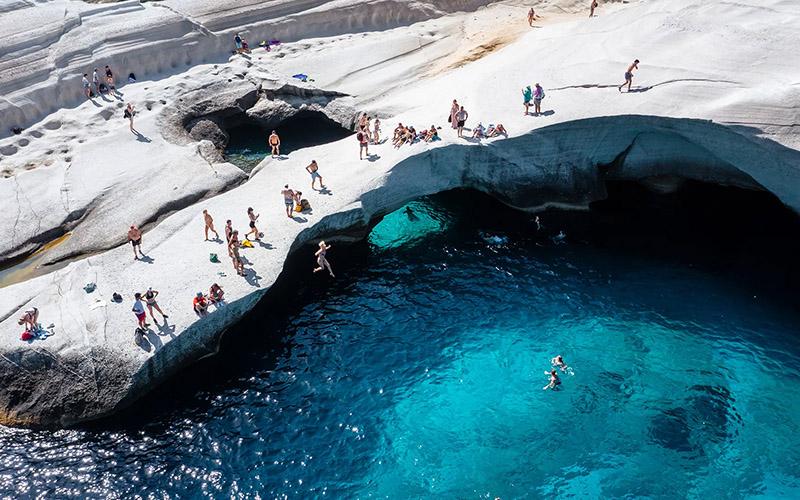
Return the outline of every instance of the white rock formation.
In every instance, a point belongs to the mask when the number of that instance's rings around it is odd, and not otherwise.
[[[127,244],[81,260],[57,272],[0,290],[0,421],[24,425],[69,425],[114,413],[192,361],[215,351],[220,333],[250,309],[277,278],[290,251],[302,252],[313,266],[313,251],[303,245],[324,236],[335,241],[328,258],[336,265],[336,235],[364,231],[372,220],[414,198],[461,186],[486,191],[512,206],[532,210],[550,205],[579,206],[603,197],[605,179],[691,178],[769,191],[800,214],[800,143],[797,101],[800,78],[800,56],[796,50],[800,10],[789,0],[744,0],[736,4],[704,0],[653,0],[611,9],[604,6],[598,18],[546,16],[542,28],[527,30],[523,10],[499,5],[471,15],[441,18],[382,32],[304,40],[275,52],[255,52],[249,60],[237,56],[221,67],[202,66],[171,78],[142,85],[132,95],[152,102],[177,87],[164,110],[141,117],[153,142],[134,146],[122,165],[168,162],[199,145],[172,132],[169,140],[155,139],[181,106],[192,106],[191,90],[248,69],[247,79],[279,82],[300,70],[314,77],[315,83],[295,85],[350,95],[348,106],[364,107],[383,116],[384,135],[399,121],[419,126],[441,125],[442,142],[392,148],[388,143],[369,149],[376,157],[360,162],[355,138],[294,152],[285,160],[266,159],[247,183],[170,215],[145,234],[143,247],[153,262],[134,262]],[[242,251],[249,269],[246,279],[235,276],[222,244],[202,241],[202,208],[214,215],[219,231],[228,217],[239,230],[246,228],[246,207],[259,211],[266,244]],[[148,332],[148,350],[133,343],[132,293],[150,286],[161,291],[160,305],[170,316],[170,324]],[[512,137],[478,142],[457,139],[445,120],[454,96],[470,110],[469,124],[503,122]],[[99,165],[111,161],[136,138],[112,132],[75,149]],[[40,308],[42,324],[55,323],[56,335],[30,345],[20,342],[16,316],[30,305]],[[201,320],[191,312],[191,297],[215,281],[223,286],[230,304]],[[314,211],[289,220],[284,214],[280,191],[284,183],[303,190]],[[520,88],[539,80],[547,90],[543,117],[523,116]],[[311,192],[304,166],[316,158],[330,193]],[[632,93],[617,92],[624,70],[635,57],[641,60]],[[91,103],[56,115],[79,123],[92,113]],[[119,202],[117,233],[134,217],[125,203]],[[528,33],[515,42],[511,36],[520,23]],[[113,291],[124,294],[122,305],[108,301]],[[98,290],[88,295],[81,287],[96,282]],[[209,263],[210,252],[219,253],[222,264]]]

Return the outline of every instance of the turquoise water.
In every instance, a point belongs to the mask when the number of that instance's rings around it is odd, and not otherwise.
[[[364,244],[329,251],[338,279],[310,275],[311,254],[292,263],[289,280],[266,305],[230,333],[223,354],[174,380],[123,418],[87,429],[54,432],[0,430],[0,491],[6,495],[187,497],[342,498],[695,498],[710,495],[723,498],[800,497],[800,317],[794,303],[779,300],[786,289],[764,285],[786,271],[776,255],[752,253],[736,234],[721,253],[714,242],[703,245],[694,227],[680,227],[680,239],[649,215],[656,237],[642,229],[635,245],[628,240],[640,214],[620,222],[618,215],[543,215],[541,230],[531,216],[515,213],[467,193],[422,200],[384,218]],[[550,358],[562,353],[575,375],[563,375],[560,391],[543,391]],[[755,248],[772,245],[759,236]],[[751,269],[758,269],[758,279],[747,279]]]

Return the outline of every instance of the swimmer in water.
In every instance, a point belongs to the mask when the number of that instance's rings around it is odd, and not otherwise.
[[[558,390],[558,386],[560,386],[561,382],[555,369],[550,371],[545,371],[544,374],[549,376],[549,383],[543,387],[543,390],[547,390],[549,389],[554,390]]]
[[[418,220],[418,218],[415,214],[411,208],[408,205],[404,211],[410,221],[414,221]]]
[[[569,367],[566,364],[563,359],[562,355],[559,355],[551,359],[551,365],[555,368],[559,368],[562,372],[566,372]]]

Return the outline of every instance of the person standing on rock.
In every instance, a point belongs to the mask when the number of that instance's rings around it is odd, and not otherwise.
[[[531,7],[528,13],[528,18],[529,26],[533,28],[533,22],[534,22],[536,18],[535,11],[533,7]]]
[[[366,154],[369,159],[368,145],[369,147],[369,138],[367,133],[363,130],[359,130],[359,132],[355,135],[359,143],[360,149],[360,160],[364,160],[364,154]]]
[[[459,111],[460,107],[456,99],[454,99],[451,107],[450,114],[448,121],[450,122],[453,129],[458,129],[457,122],[457,115]]]
[[[232,221],[227,219],[225,228],[226,244],[229,244],[231,237],[232,233],[234,230],[232,226]]]
[[[132,308],[132,312],[134,312],[138,322],[138,328],[143,330],[149,326],[146,322],[146,314],[144,306],[141,301],[142,295],[137,292],[134,297],[135,297],[135,301]]]
[[[595,16],[594,15],[595,10],[598,6],[598,2],[595,0],[591,0],[590,11],[590,18]]]
[[[628,92],[630,92],[632,83],[634,69],[638,70],[638,65],[640,61],[637,58],[628,68],[625,74],[625,82],[618,87],[620,93],[622,89],[627,83],[628,88]]]
[[[281,192],[283,196],[284,201],[287,215],[288,218],[293,218],[293,210],[294,206],[295,194],[293,190],[289,188],[288,183]]]
[[[231,257],[234,268],[238,275],[244,276],[244,265],[239,253],[239,247],[240,243],[238,239],[238,231],[234,230],[231,235],[230,241],[228,245],[229,250],[229,254]]]
[[[377,116],[374,122],[373,143],[374,144],[379,144],[380,140],[380,124],[381,124],[380,120]]]
[[[148,290],[143,294],[139,294],[137,295],[144,296],[146,304],[150,314],[153,321],[157,323],[153,311],[154,309],[161,314],[163,319],[167,319],[168,315],[164,314],[157,303],[156,298],[159,293],[157,290],[153,290],[152,288],[148,288]]]
[[[83,73],[82,84],[84,91],[85,96],[90,99],[92,98],[92,92],[89,80],[88,79],[88,74],[84,74]]]
[[[458,136],[460,138],[464,137],[463,136],[463,129],[468,118],[468,113],[462,105],[456,115]]]
[[[316,190],[314,186],[318,178],[321,190],[325,188],[323,181],[321,176],[318,172],[319,167],[316,160],[312,160],[312,161],[306,168],[307,172],[311,175],[312,182],[311,187],[312,185],[312,190]]]
[[[336,277],[333,273],[330,265],[326,258],[326,253],[331,247],[331,245],[326,245],[325,240],[319,242],[319,249],[315,253],[317,260],[318,267],[314,268],[313,272],[318,272],[327,269],[331,277]]]
[[[39,310],[34,306],[32,309],[25,311],[18,321],[18,325],[24,325],[27,331],[34,332],[37,328],[39,314]]]
[[[534,92],[533,97],[533,101],[535,109],[534,114],[537,116],[541,114],[541,103],[545,95],[543,88],[541,87],[539,83],[536,83]]]
[[[142,258],[145,256],[141,250],[141,245],[142,233],[139,228],[135,225],[131,225],[127,235],[133,249],[135,260],[139,260],[140,254]]]
[[[253,208],[249,207],[247,210],[247,214],[249,219],[249,223],[250,231],[246,233],[245,238],[248,239],[250,234],[254,234],[255,236],[254,240],[259,241],[260,239],[260,234],[258,229],[256,226],[256,222],[259,217],[259,214],[255,214]]]
[[[112,70],[111,70],[109,65],[105,65],[105,72],[107,85],[111,91],[116,91]]]
[[[128,103],[124,112],[124,118],[127,118],[129,121],[129,127],[131,132],[137,133],[134,127],[133,123],[133,119],[135,112],[133,105],[130,103]]]
[[[523,96],[523,103],[525,110],[524,114],[526,117],[529,113],[529,108],[531,101],[533,97],[533,91],[529,85],[522,90]]]
[[[204,223],[205,227],[204,226],[205,241],[209,241],[208,235],[209,231],[213,232],[215,235],[215,239],[219,239],[219,236],[213,225],[213,219],[206,209],[204,209],[203,212],[204,219]]]
[[[101,94],[100,89],[100,79],[97,68],[94,68],[92,78],[92,83],[94,87],[95,92],[99,95]]]
[[[274,129],[268,139],[268,143],[271,148],[271,154],[273,158],[276,156],[280,156],[280,139],[278,135]]]

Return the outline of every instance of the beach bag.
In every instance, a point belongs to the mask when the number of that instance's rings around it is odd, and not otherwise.
[[[211,253],[210,252],[209,257],[210,262],[215,263],[219,263],[218,255],[215,253]]]
[[[448,115],[447,121],[448,123],[452,123],[452,114],[450,115]]]

